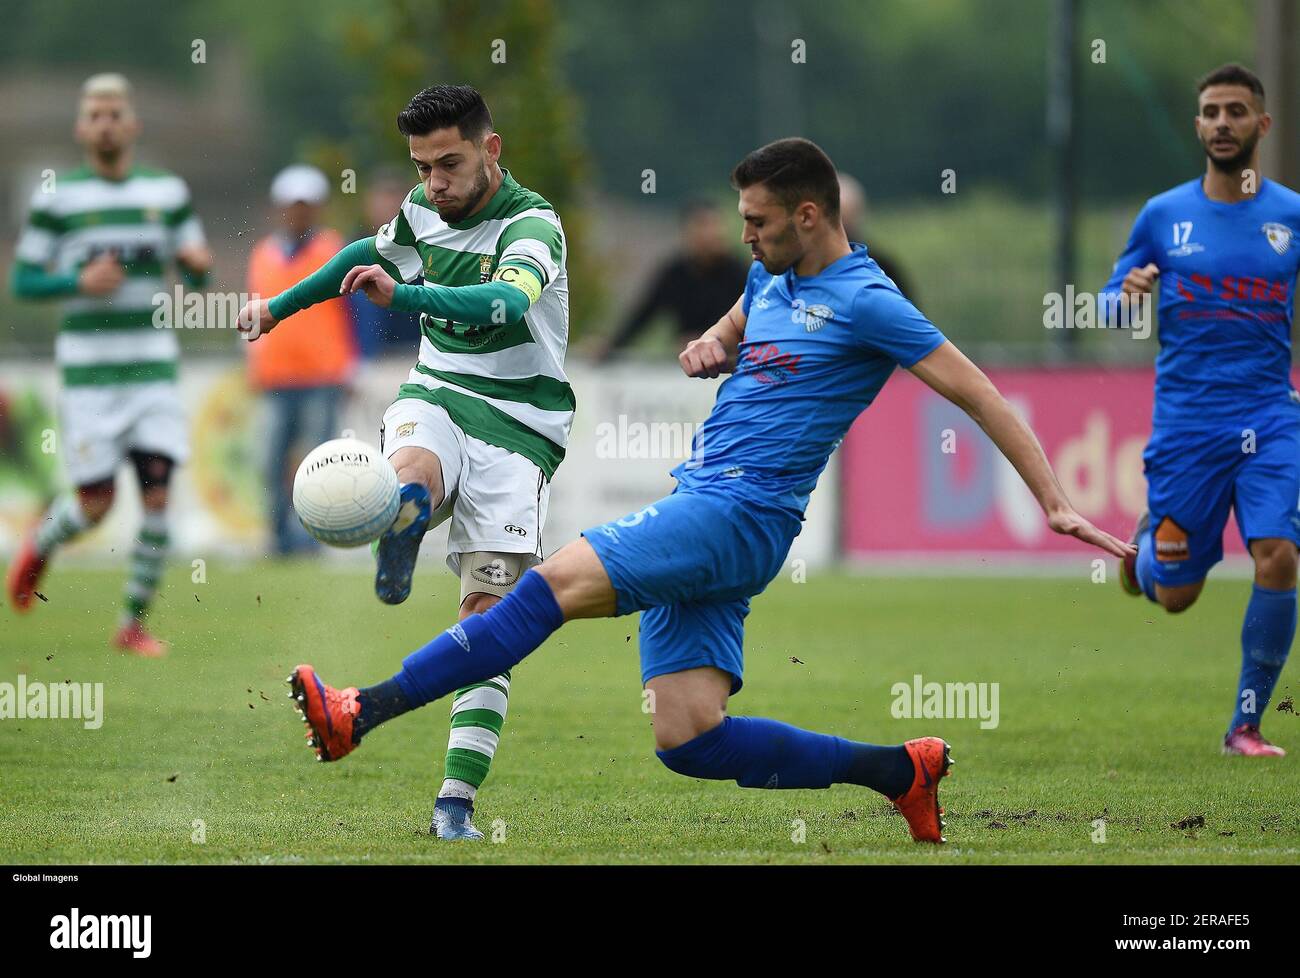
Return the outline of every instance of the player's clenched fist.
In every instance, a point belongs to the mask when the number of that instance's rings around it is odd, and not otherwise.
[[[1156,278],[1161,274],[1159,268],[1153,263],[1149,263],[1142,268],[1134,267],[1128,272],[1123,280],[1121,289],[1124,294],[1151,294]]]
[[[715,378],[724,372],[729,372],[731,368],[727,351],[721,342],[713,336],[707,334],[698,339],[691,341],[679,356],[679,361],[687,376]]]
[[[236,317],[236,326],[239,331],[249,342],[253,342],[265,333],[270,332],[279,322],[271,315],[269,307],[269,300],[254,298],[242,307]]]
[[[102,296],[115,292],[123,282],[125,275],[124,269],[112,252],[103,252],[85,264],[80,270],[77,280],[78,291],[83,295]]]

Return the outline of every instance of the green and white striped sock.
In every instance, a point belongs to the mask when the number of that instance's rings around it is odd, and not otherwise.
[[[126,585],[123,620],[125,624],[132,619],[141,620],[145,618],[158,589],[166,557],[169,541],[167,516],[165,511],[146,510],[137,540],[131,552],[128,581]]]
[[[36,532],[34,544],[38,554],[43,558],[48,558],[57,547],[83,532],[90,524],[84,513],[78,500],[74,493],[64,493],[54,500]]]
[[[498,745],[508,706],[510,675],[509,671],[492,679],[460,689],[454,695],[451,713],[451,729],[445,762],[444,781],[438,797],[460,797],[472,800],[487,776]]]

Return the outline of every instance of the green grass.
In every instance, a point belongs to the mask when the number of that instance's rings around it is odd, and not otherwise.
[[[175,649],[166,661],[141,661],[105,648],[121,581],[117,571],[74,571],[66,563],[47,580],[49,601],[21,620],[6,609],[0,619],[0,681],[104,682],[104,726],[92,731],[71,720],[0,721],[0,862],[156,862],[1097,863],[1294,863],[1300,855],[1300,716],[1270,711],[1266,731],[1294,754],[1281,762],[1222,758],[1217,745],[1235,689],[1239,621],[1248,584],[1215,580],[1193,612],[1175,618],[1086,580],[894,579],[815,573],[807,585],[780,581],[756,601],[749,623],[747,684],[732,709],[881,743],[932,733],[950,740],[957,763],[945,786],[950,846],[914,846],[886,802],[864,789],[758,791],[676,777],[653,757],[648,715],[642,714],[633,620],[576,623],[518,668],[500,755],[479,801],[479,826],[505,825],[502,843],[445,845],[425,835],[447,730],[443,703],[391,723],[340,764],[313,762],[281,681],[297,661],[310,660],[334,683],[368,682],[391,675],[402,656],[452,620],[455,580],[426,566],[413,599],[395,610],[377,604],[363,575],[318,564],[211,566],[206,584],[190,584],[178,566],[155,620]],[[896,720],[889,688],[919,672],[928,680],[1000,682],[1000,725],[987,731],[971,720]],[[1091,842],[1092,820],[1106,812],[1106,843]],[[1170,825],[1203,815],[1206,827],[1185,832]],[[791,841],[796,819],[806,823],[806,842]],[[192,842],[194,820],[205,823],[206,841]]]

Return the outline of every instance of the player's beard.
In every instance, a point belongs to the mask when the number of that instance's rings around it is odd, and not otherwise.
[[[468,193],[465,204],[454,211],[440,209],[439,214],[446,223],[458,223],[470,215],[479,205],[486,194],[490,184],[490,179],[487,165],[485,162]]]
[[[798,237],[792,217],[779,236],[771,241],[767,248],[763,249],[761,261],[766,271],[773,275],[780,275],[797,263],[801,256],[797,252]]]
[[[1239,151],[1227,159],[1216,158],[1211,151],[1212,135],[1208,141],[1202,140],[1204,150],[1210,162],[1220,173],[1235,174],[1241,171],[1250,161],[1254,153],[1259,137],[1258,131],[1241,141]]]
[[[108,143],[97,143],[92,146],[91,152],[98,164],[104,167],[111,167],[117,165],[126,148],[120,143],[107,142]]]

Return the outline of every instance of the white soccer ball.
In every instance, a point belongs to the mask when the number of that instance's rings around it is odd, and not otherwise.
[[[357,547],[375,540],[392,525],[399,508],[399,484],[396,471],[377,449],[357,439],[341,438],[324,442],[309,453],[298,468],[293,485],[293,506],[302,525],[317,540],[338,547]]]

